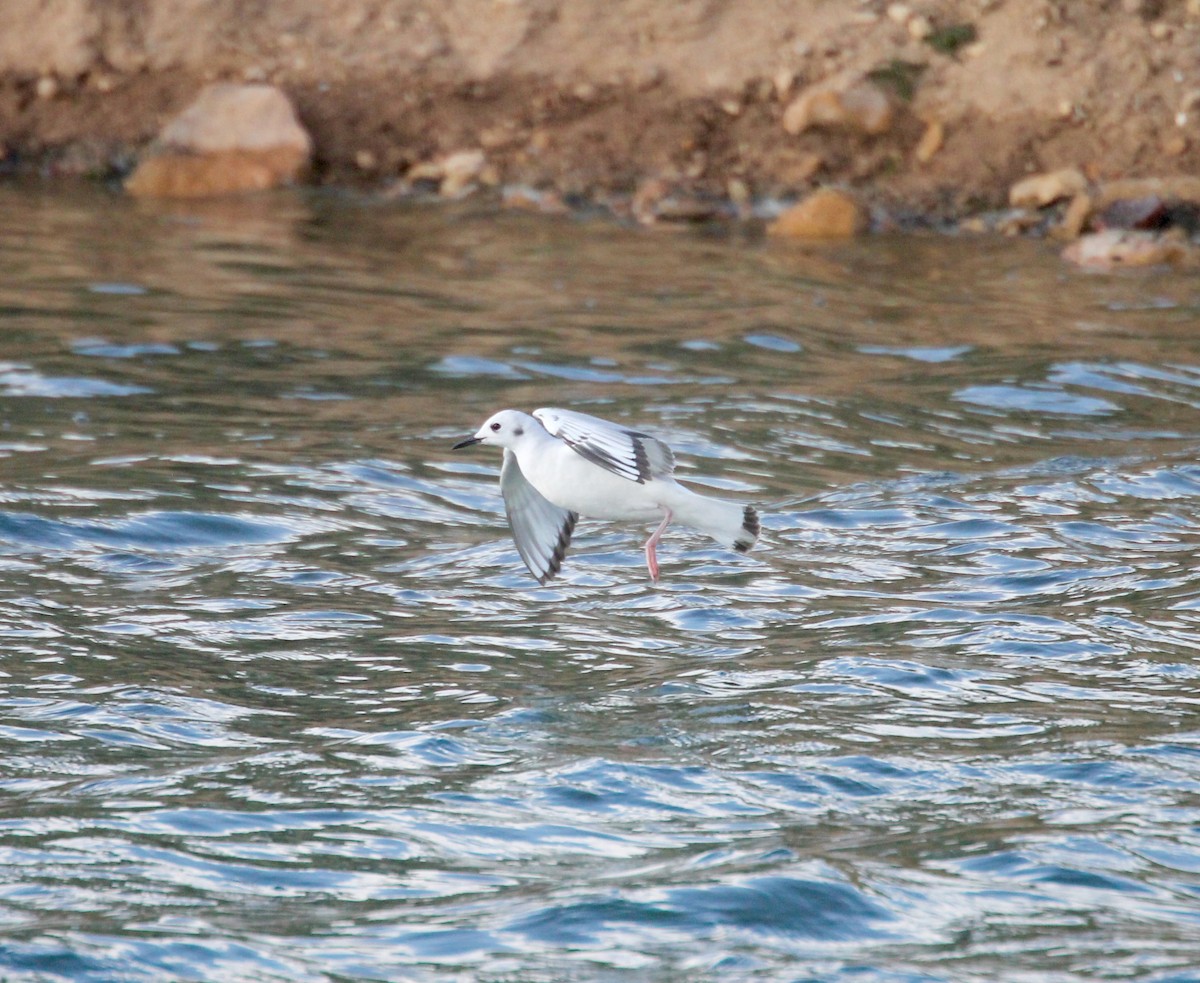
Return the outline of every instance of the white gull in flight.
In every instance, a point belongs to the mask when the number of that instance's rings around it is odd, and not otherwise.
[[[679,484],[674,477],[674,454],[665,443],[647,434],[579,412],[555,408],[541,408],[530,414],[508,408],[491,416],[473,436],[453,445],[456,450],[480,443],[504,448],[500,485],[515,543],[524,563],[543,586],[558,574],[579,516],[610,520],[661,521],[645,544],[646,565],[653,581],[660,579],[656,547],[667,526],[673,521],[708,535],[722,545],[744,553],[753,546],[761,529],[755,508],[703,496]]]

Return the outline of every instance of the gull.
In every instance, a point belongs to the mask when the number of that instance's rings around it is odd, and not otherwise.
[[[755,508],[700,495],[679,484],[674,477],[674,454],[664,442],[644,433],[577,411],[543,407],[530,414],[514,409],[501,410],[487,419],[476,434],[453,445],[455,450],[479,444],[500,446],[504,450],[500,486],[515,544],[526,566],[542,586],[558,575],[579,516],[610,520],[662,520],[646,542],[644,550],[649,577],[657,584],[660,572],[656,552],[660,538],[672,520],[703,533],[725,546],[744,553],[754,545],[761,527]]]

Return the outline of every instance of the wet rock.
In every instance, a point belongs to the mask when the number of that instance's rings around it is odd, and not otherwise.
[[[204,197],[271,188],[296,180],[309,165],[313,142],[299,122],[291,102],[283,92],[272,85],[219,83],[204,88],[196,100],[165,127],[148,153],[126,183],[126,190],[138,197]]]
[[[865,210],[855,197],[844,191],[826,188],[818,191],[789,208],[767,227],[768,234],[775,236],[810,239],[848,238],[856,235],[867,227],[868,216]]]
[[[506,207],[518,210],[557,215],[566,214],[571,210],[557,191],[537,189],[526,186],[504,188],[501,195],[501,201]]]
[[[1010,204],[1015,207],[1041,208],[1063,199],[1073,197],[1085,191],[1088,185],[1086,177],[1077,168],[1067,168],[1036,175],[1018,182],[1010,188],[1009,197]]]
[[[891,128],[894,118],[893,104],[887,93],[872,82],[860,78],[845,85],[836,84],[815,86],[805,90],[788,106],[783,115],[783,125],[786,132],[797,135],[812,127],[836,127],[854,130],[867,135],[885,134]]]
[[[1131,267],[1181,263],[1190,259],[1191,248],[1181,238],[1128,230],[1105,230],[1083,236],[1065,248],[1062,255],[1065,260],[1081,267],[1103,270]]]
[[[661,178],[649,178],[640,183],[630,203],[631,214],[642,224],[651,225],[662,223],[699,223],[720,217],[724,211],[722,203],[711,195],[697,194],[676,186]]]

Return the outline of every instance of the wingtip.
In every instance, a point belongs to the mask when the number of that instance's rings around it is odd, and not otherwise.
[[[743,513],[742,531],[744,535],[737,538],[734,543],[734,549],[743,553],[748,552],[754,545],[761,531],[761,526],[758,514],[753,506],[746,506]]]
[[[560,571],[570,544],[574,529],[579,517],[578,513],[569,512],[560,532],[550,557],[546,572],[539,574],[535,572],[535,576],[541,586],[545,586],[557,576]]]

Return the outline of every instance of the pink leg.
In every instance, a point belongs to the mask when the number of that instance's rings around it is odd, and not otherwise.
[[[659,566],[656,554],[656,547],[663,533],[673,518],[672,512],[668,509],[664,509],[665,513],[663,520],[645,543],[645,554],[648,570],[653,582],[657,583],[659,579]]]

